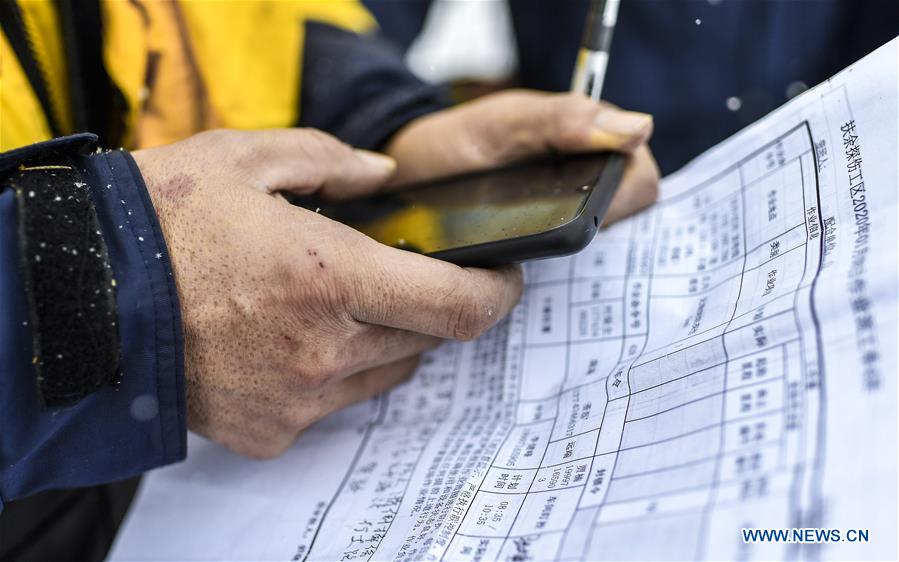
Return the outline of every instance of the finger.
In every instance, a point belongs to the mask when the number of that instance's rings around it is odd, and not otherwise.
[[[347,406],[372,398],[406,381],[414,372],[420,361],[420,355],[416,355],[366,370],[353,375],[338,382],[328,389],[323,400],[325,406],[328,411],[335,411]]]
[[[659,169],[649,149],[645,144],[634,151],[627,163],[621,184],[613,198],[603,223],[607,225],[632,214],[648,206],[656,200],[658,192]]]
[[[510,312],[520,297],[522,289],[522,274],[519,266],[508,266],[496,269],[464,268],[436,259],[379,244],[368,239],[369,244],[359,244],[360,260],[366,260],[367,267],[354,268],[349,279],[353,287],[350,303],[350,312],[356,320],[450,339],[469,340],[479,336]]]
[[[392,175],[396,167],[395,161],[388,156],[364,150],[355,149],[326,133],[313,129],[274,129],[263,131],[237,133],[241,145],[238,165],[243,168],[254,185],[267,192],[285,191],[301,195],[314,193],[330,199],[346,199],[360,196],[374,192]]]
[[[414,356],[362,371],[340,380],[325,388],[316,399],[312,407],[307,403],[297,403],[291,423],[301,431],[327,415],[353,404],[370,399],[406,381],[414,372],[420,360],[420,356]],[[299,432],[295,432],[291,440],[298,438]]]
[[[418,120],[398,134],[386,150],[404,164],[390,182],[394,185],[499,166],[551,151],[574,152],[609,150],[631,152],[650,138],[653,126],[652,117],[647,114],[622,110],[606,103],[598,103],[580,94],[550,94],[526,91],[513,91],[486,97]],[[442,139],[440,145],[434,146],[434,137]]]
[[[445,340],[434,336],[380,325],[362,324],[359,331],[349,342],[343,357],[350,359],[341,369],[344,376],[421,354],[437,347]]]
[[[371,398],[407,380],[414,372],[421,358],[417,355],[362,371],[328,385],[316,396],[293,400],[284,411],[278,404],[272,404],[272,410],[280,413],[260,414],[250,420],[225,417],[210,430],[202,433],[207,437],[222,444],[240,454],[261,460],[275,458],[290,448],[304,430],[327,415],[348,406]]]

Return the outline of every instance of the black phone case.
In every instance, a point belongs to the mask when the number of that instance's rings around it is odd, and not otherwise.
[[[462,266],[487,267],[538,259],[568,255],[578,252],[590,243],[603,220],[619,184],[624,171],[625,159],[621,154],[609,153],[607,162],[593,184],[593,189],[577,214],[571,221],[541,233],[424,254]]]

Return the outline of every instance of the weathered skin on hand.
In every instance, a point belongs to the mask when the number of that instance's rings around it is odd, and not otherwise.
[[[155,193],[160,197],[168,200],[173,207],[182,207],[194,192],[197,181],[193,175],[176,171],[173,175],[161,178],[149,178],[147,186],[149,190]]]
[[[458,332],[473,337],[489,328],[514,306],[521,289],[520,275],[514,271],[471,271],[383,246],[360,233],[313,212],[295,207],[275,195],[276,188],[302,193],[328,189],[337,198],[343,188],[353,193],[369,193],[380,187],[394,171],[393,160],[358,153],[325,134],[294,130],[257,133],[219,132],[202,134],[176,146],[134,152],[159,217],[171,258],[181,303],[184,335],[188,425],[193,430],[250,457],[269,458],[288,448],[303,429],[336,409],[371,397],[405,380],[417,365],[418,355]],[[484,299],[495,303],[497,315],[490,319],[457,313],[472,310]],[[455,298],[436,304],[429,302],[437,295],[461,283]],[[238,168],[225,156],[253,153],[255,168],[246,157]],[[451,319],[465,324],[458,331]]]

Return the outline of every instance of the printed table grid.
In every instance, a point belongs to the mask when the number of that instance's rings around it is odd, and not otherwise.
[[[793,374],[787,357],[802,343],[798,337],[784,338],[771,345],[762,345],[747,352],[730,356],[727,347],[728,336],[766,323],[779,316],[796,316],[800,300],[810,289],[812,283],[805,268],[795,287],[779,293],[774,299],[793,299],[792,306],[768,316],[763,314],[732,328],[733,322],[757,313],[755,307],[739,313],[744,282],[750,273],[763,270],[785,254],[776,255],[749,268],[746,264],[749,256],[775,243],[795,230],[805,226],[805,189],[804,164],[814,165],[814,155],[807,123],[803,123],[740,162],[735,168],[739,179],[739,221],[742,232],[740,255],[701,273],[712,274],[737,262],[742,262],[743,266],[739,273],[717,280],[714,285],[692,294],[658,296],[652,289],[653,279],[690,276],[696,272],[655,273],[657,244],[655,239],[661,226],[662,207],[682,201],[711,183],[716,178],[662,203],[652,214],[650,271],[641,273],[632,262],[625,276],[575,276],[576,258],[570,258],[570,277],[557,281],[540,281],[529,283],[530,287],[564,286],[567,293],[566,337],[564,342],[527,342],[527,329],[522,331],[521,353],[540,348],[565,348],[565,382],[573,376],[571,362],[572,344],[622,340],[621,350],[612,370],[625,365],[623,383],[627,387],[624,395],[613,397],[607,391],[599,426],[569,435],[553,438],[557,425],[564,415],[559,407],[563,396],[602,383],[603,376],[568,387],[563,383],[557,393],[541,398],[519,402],[556,400],[556,413],[541,453],[541,460],[536,468],[512,468],[492,463],[492,469],[514,473],[533,473],[525,491],[499,491],[485,488],[489,471],[481,482],[468,508],[477,503],[477,498],[485,495],[531,497],[580,488],[581,498],[576,509],[561,528],[542,531],[530,529],[517,532],[515,528],[525,502],[520,503],[507,533],[503,536],[462,532],[465,520],[453,536],[496,540],[503,539],[498,552],[504,552],[510,540],[523,535],[562,535],[556,550],[557,557],[562,553],[566,537],[571,531],[571,521],[579,511],[591,511],[593,520],[579,557],[588,557],[594,530],[602,525],[613,524],[615,520],[600,522],[604,507],[645,502],[695,491],[709,491],[706,500],[688,511],[701,514],[701,522],[697,534],[695,557],[702,557],[707,541],[708,528],[705,521],[713,507],[727,505],[739,500],[719,496],[719,491],[726,487],[739,487],[744,495],[758,492],[756,479],[801,472],[801,467],[786,465],[786,443],[784,426],[772,428],[770,424],[752,425],[759,420],[774,420],[784,424],[788,385]],[[645,388],[632,388],[632,370],[671,359],[671,353],[641,362],[645,356],[654,299],[688,297],[693,298],[716,290],[738,279],[740,287],[732,313],[726,322],[706,328],[705,332],[719,332],[706,339],[696,340],[697,333],[676,342],[691,341],[689,346],[678,349],[674,354],[711,342],[720,341],[724,359]],[[803,188],[802,223],[792,224],[780,233],[747,248],[746,226],[749,219],[745,198],[747,189],[763,186],[765,181],[793,163],[797,163]],[[600,338],[573,341],[570,333],[573,308],[584,305],[596,305],[598,301],[627,302],[629,289],[635,280],[647,285],[646,301],[643,305],[642,331],[628,331],[624,303],[620,314],[621,334]],[[629,425],[678,410],[689,410],[693,405],[720,396],[720,411],[716,422],[695,430],[656,441],[651,441],[632,447],[622,446]],[[713,454],[696,459],[639,472],[617,475],[619,457],[637,448],[651,448],[665,442],[698,436],[715,430],[717,445]],[[720,388],[641,417],[629,418],[628,413],[632,401],[639,395],[714,369],[723,369],[723,376]],[[714,476],[708,481],[644,496],[629,496],[619,500],[608,498],[618,482],[685,469],[709,463],[714,463]],[[742,168],[745,163],[779,145],[788,135],[803,133],[809,137],[806,149],[749,182],[745,182]],[[622,279],[623,295],[593,301],[574,301],[571,297],[573,283],[597,280],[615,278]],[[575,466],[579,463],[587,463],[586,476],[581,482],[546,490],[533,490],[537,475],[541,470]],[[596,436],[592,454],[549,464],[543,463],[551,445],[562,443],[595,432]],[[780,350],[781,362],[779,375],[741,383],[739,368],[773,349]],[[614,451],[598,452],[597,448],[611,403],[623,402],[625,406],[618,447]],[[602,500],[597,505],[580,506],[598,457],[615,457],[610,473],[606,477]],[[748,434],[756,427],[756,431],[765,431],[766,435],[758,440],[749,438],[738,447],[727,446],[728,427],[739,426],[741,432]],[[757,412],[752,411],[768,399],[768,387],[781,387],[780,405]],[[759,463],[763,452],[770,454],[775,448],[776,464],[759,475],[751,463]],[[628,249],[630,261],[634,260],[643,233],[632,232],[635,243]],[[802,349],[799,356],[800,381],[805,378],[804,370],[809,357],[817,357],[815,351],[807,357]],[[799,245],[789,248],[786,253],[803,248],[808,262],[810,249],[807,231],[806,240]],[[730,396],[740,396],[736,402],[749,410],[728,411],[734,405],[726,400]],[[538,424],[549,424],[549,419],[526,423],[517,423],[516,427]],[[637,354],[626,354],[625,345],[641,347]],[[725,196],[714,203],[720,206],[728,204]],[[605,374],[605,383],[608,388],[612,372]],[[736,464],[737,468],[723,467],[725,461]],[[660,512],[656,517],[667,517],[671,512]],[[672,345],[667,345],[650,352],[662,351]],[[734,170],[719,173],[719,178]],[[645,522],[646,513],[638,517]],[[735,473],[725,477],[724,471]]]

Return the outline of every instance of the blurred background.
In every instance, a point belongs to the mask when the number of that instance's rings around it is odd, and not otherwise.
[[[832,75],[899,34],[899,0],[622,0],[603,97],[625,108],[654,114],[655,132],[651,145],[664,174],[671,173],[706,149]],[[401,49],[413,71],[426,80],[450,84],[455,102],[514,85],[552,91],[567,91],[590,0],[363,0],[379,22],[383,33]]]

